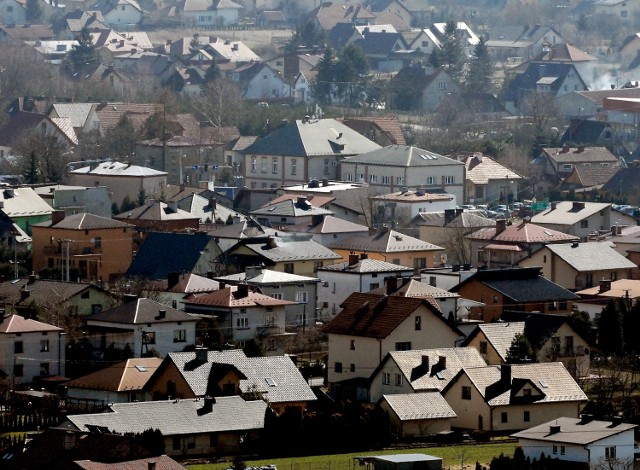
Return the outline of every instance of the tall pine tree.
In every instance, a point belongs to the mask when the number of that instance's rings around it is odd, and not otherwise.
[[[440,60],[453,80],[460,84],[463,79],[463,74],[465,62],[463,43],[457,29],[457,23],[453,21],[446,22],[444,38],[440,55]]]
[[[624,350],[624,336],[623,329],[624,319],[627,307],[623,299],[610,299],[606,306],[596,320],[598,331],[598,347],[604,354],[621,355]]]
[[[493,61],[486,46],[486,40],[481,37],[479,43],[475,46],[472,58],[467,72],[466,83],[466,87],[468,91],[483,93],[493,93],[494,90],[493,79],[494,66]]]

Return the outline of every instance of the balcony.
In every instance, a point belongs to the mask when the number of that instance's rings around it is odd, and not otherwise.
[[[86,246],[74,246],[71,244],[68,252],[70,256],[88,256],[93,255],[102,256],[102,247]],[[63,257],[67,257],[67,251],[66,246],[63,245],[62,247],[55,245],[48,245],[43,247],[43,254],[46,256],[55,256],[57,255]]]

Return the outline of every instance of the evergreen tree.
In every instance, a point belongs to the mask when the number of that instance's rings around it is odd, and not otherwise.
[[[435,48],[434,49],[430,55],[428,61],[429,65],[431,65],[434,69],[438,68],[442,66],[442,53],[439,49]]]
[[[319,62],[317,67],[318,71],[316,77],[314,88],[314,93],[317,100],[321,103],[331,103],[331,93],[334,77],[336,60],[331,49],[327,48],[322,58]]]
[[[78,34],[76,38],[79,44],[75,44],[65,57],[65,66],[70,73],[75,74],[81,74],[83,69],[88,68],[95,67],[100,61],[99,55],[92,41],[91,35],[87,27],[83,27]]]
[[[534,361],[534,352],[529,341],[524,334],[519,333],[515,335],[513,340],[507,352],[506,361],[510,364],[514,364],[525,363]]]
[[[606,354],[620,355],[624,349],[623,320],[625,315],[626,305],[622,299],[610,299],[606,306],[596,320],[598,331],[598,346],[601,351]]]
[[[463,77],[464,63],[465,65],[464,49],[462,40],[457,30],[456,21],[450,21],[446,23],[444,39],[442,43],[441,60],[443,66],[446,67],[448,73],[454,81],[460,83]]]
[[[306,22],[298,25],[295,32],[289,42],[285,46],[285,52],[291,53],[296,51],[300,46],[310,48],[324,44],[326,40],[324,33],[313,21],[309,20]]]
[[[198,33],[194,33],[190,41],[189,46],[189,50],[192,55],[199,51],[201,47],[201,45]]]
[[[207,69],[205,73],[204,79],[206,84],[207,83],[212,82],[220,78],[221,78],[221,73],[218,65],[214,60],[209,67]]]
[[[42,17],[43,13],[38,0],[27,0],[26,5],[26,17],[27,21],[31,23],[38,24]]]
[[[480,38],[480,42],[475,46],[473,56],[469,65],[466,81],[466,86],[469,91],[483,93],[492,93],[494,89],[492,78],[494,69],[493,62],[486,46],[486,42],[484,38]]]

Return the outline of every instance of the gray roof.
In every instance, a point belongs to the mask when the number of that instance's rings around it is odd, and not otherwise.
[[[107,310],[86,317],[86,321],[104,322],[135,325],[133,324],[138,324],[197,321],[197,318],[187,313],[167,306],[146,298],[141,298]],[[160,314],[161,310],[165,312],[163,316]]]
[[[49,215],[54,210],[30,187],[22,187],[18,188],[7,188],[0,191],[0,200],[3,204],[2,211],[8,216],[12,218],[19,217],[32,217],[40,215]]]
[[[321,282],[318,278],[304,276],[266,269],[261,269],[256,274],[251,277],[247,277],[246,273],[242,273],[221,277],[217,277],[216,280],[238,282],[243,281],[250,285],[264,285],[273,284],[278,285],[292,283]]]
[[[59,117],[69,117],[74,128],[80,128],[84,126],[92,109],[94,103],[53,103],[52,108]]]
[[[463,368],[486,367],[486,363],[476,348],[469,347],[461,347],[457,348],[447,348],[401,351],[393,351],[389,353],[390,359],[395,362],[407,381],[415,391],[424,390],[433,390],[442,391],[459,372]],[[440,358],[446,358],[443,366]],[[424,361],[428,356],[428,362]]]
[[[42,222],[33,226],[52,227],[59,229],[80,230],[117,229],[118,228],[135,227],[129,224],[112,219],[99,216],[87,213],[72,214],[74,215],[65,216],[63,220],[54,224],[50,221]]]
[[[355,155],[371,151],[380,148],[380,146],[347,126],[333,119],[322,119],[305,121],[298,120],[276,130],[241,151],[244,154],[271,155],[304,156],[345,155]]]
[[[114,162],[105,162],[92,169],[91,166],[86,166],[70,172],[73,174],[87,174],[103,176],[129,176],[138,177],[167,175],[168,173],[141,166],[131,165],[126,163]]]
[[[240,381],[240,389],[244,392],[254,391],[262,393],[264,399],[271,403],[306,401],[317,399],[295,365],[288,356],[254,357],[247,357],[242,350],[226,350],[224,351],[207,351],[207,362],[195,368],[185,367],[186,364],[196,359],[196,352],[186,352],[168,353],[169,357],[180,371],[191,388],[197,396],[205,396],[207,389],[209,374],[213,364],[229,364],[234,366],[248,378]],[[271,379],[268,384],[266,379]]]
[[[148,429],[157,429],[165,436],[170,436],[190,434],[252,430],[263,428],[267,405],[263,400],[246,401],[238,396],[216,397],[211,412],[202,414],[197,412],[204,407],[204,400],[198,399],[157,401],[114,404],[110,405],[111,412],[95,414],[71,415],[66,418],[80,430],[88,431],[90,425],[105,427],[116,433],[141,433]]]
[[[363,274],[364,273],[387,272],[394,273],[408,271],[413,272],[413,268],[405,266],[394,264],[379,260],[367,258],[368,259],[360,259],[357,263],[350,265],[349,262],[343,262],[318,268],[319,271],[323,270],[330,271],[337,271],[349,273]]]
[[[332,244],[330,248],[362,251],[378,253],[395,253],[417,251],[434,251],[443,250],[443,248],[438,246],[393,230],[388,229],[380,231],[370,235],[356,235]]]
[[[599,271],[618,269],[632,269],[637,267],[636,264],[626,258],[615,250],[610,243],[603,242],[599,243],[591,242],[593,243],[556,244],[546,245],[549,250],[567,263],[578,272]]]
[[[254,243],[244,245],[249,249],[273,262],[281,262],[311,260],[328,260],[342,258],[331,250],[312,240],[294,241],[290,241],[286,239],[275,238],[277,246],[273,247],[266,243]]]
[[[598,212],[606,209],[610,207],[611,203],[601,203],[589,202],[579,203],[571,201],[556,202],[555,209],[550,208],[542,213],[537,214],[532,217],[531,222],[537,224],[572,225]]]
[[[579,419],[579,418],[559,417],[553,420],[511,435],[517,438],[524,439],[582,445],[587,445],[618,434],[622,432],[634,429],[638,425],[627,423],[620,423],[608,421],[588,420]],[[550,433],[551,426],[559,426],[559,431],[554,433]]]
[[[432,419],[455,418],[457,415],[439,392],[423,392],[419,393],[403,394],[384,395],[383,398],[388,404],[401,421]]]
[[[250,214],[256,216],[260,215],[269,216],[306,217],[316,215],[333,215],[335,212],[315,206],[305,199],[301,201],[289,199],[265,207],[259,208],[251,212]]]
[[[355,156],[346,158],[343,163],[353,163],[390,166],[403,167],[428,167],[439,166],[464,165],[464,163],[435,153],[430,151],[411,146],[403,145],[392,145]]]

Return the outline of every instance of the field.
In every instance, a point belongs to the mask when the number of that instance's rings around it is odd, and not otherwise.
[[[487,467],[493,458],[502,454],[512,456],[517,444],[513,442],[506,443],[463,445],[395,450],[390,450],[374,452],[364,452],[348,454],[340,454],[313,456],[294,458],[261,460],[257,461],[246,461],[246,466],[262,466],[272,464],[276,465],[279,470],[354,470],[360,467],[352,459],[357,456],[404,453],[424,453],[444,458],[443,468],[452,470],[461,468],[461,463],[468,469],[474,469],[476,461]],[[224,463],[186,465],[191,470],[221,470],[231,467],[231,462],[222,462]]]

